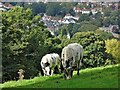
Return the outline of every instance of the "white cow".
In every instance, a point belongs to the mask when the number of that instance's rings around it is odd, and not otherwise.
[[[57,66],[59,70],[60,68],[60,56],[56,53],[50,53],[52,54],[47,54],[44,56],[43,57],[40,64],[41,64],[42,69],[44,74],[44,76],[48,76],[51,75],[52,77],[55,67]]]
[[[64,70],[64,78],[66,79],[67,78],[71,78],[72,76],[72,72],[73,74],[74,67],[77,67],[77,75],[79,75],[79,71],[80,69],[81,63],[83,56],[83,47],[80,45],[76,43],[73,43],[68,45],[62,49],[61,57],[62,63]]]

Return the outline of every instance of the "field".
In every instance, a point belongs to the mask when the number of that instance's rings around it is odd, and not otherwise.
[[[64,75],[55,75],[48,77],[35,77],[34,79],[26,80],[11,81],[3,83],[4,84],[0,84],[0,87],[3,88],[12,88],[12,90],[14,90],[14,88],[118,88],[118,67],[120,70],[120,64],[115,64],[117,65],[111,65],[103,67],[92,68],[84,69],[80,71],[80,75],[78,76],[76,75],[76,71],[74,71],[74,75],[72,79],[68,80],[64,80],[62,76]]]

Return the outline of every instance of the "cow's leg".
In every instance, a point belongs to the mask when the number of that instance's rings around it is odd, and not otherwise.
[[[67,78],[67,73],[65,69],[63,70],[64,76],[65,81]]]
[[[82,53],[78,53],[78,57],[77,70],[77,75],[79,75],[79,71],[81,66],[81,62],[83,55]]]
[[[73,61],[71,66],[75,64],[75,57],[74,55],[72,59],[74,59],[71,61]]]
[[[78,74],[76,75],[79,75],[79,70],[80,70],[82,65],[83,53],[80,53],[80,59],[77,60],[79,60],[78,63],[78,68],[77,66],[78,70]]]
[[[71,69],[71,78],[73,75],[73,69]]]
[[[60,66],[60,73],[63,73],[64,69],[61,61]]]
[[[45,76],[46,76],[45,72],[44,75]]]
[[[50,75],[52,76],[54,71],[54,67],[50,68]]]
[[[51,70],[51,77],[53,74],[53,70]]]
[[[61,74],[62,71],[61,70],[60,65],[57,65],[59,75],[60,74]]]
[[[77,64],[77,75],[79,75],[80,65],[80,59]]]
[[[43,69],[42,68],[44,76],[46,76],[45,70]]]

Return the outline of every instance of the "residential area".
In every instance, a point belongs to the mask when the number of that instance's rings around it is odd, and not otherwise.
[[[98,21],[99,25],[96,25],[99,29],[113,34],[114,37],[119,38],[120,38],[119,32],[120,34],[119,23],[119,14],[120,16],[118,9],[120,6],[120,4],[117,2],[80,2],[74,1],[76,2],[66,3],[64,2],[52,4],[53,5],[50,9],[52,10],[52,12],[48,12],[47,10],[47,6],[50,7],[51,3],[49,5],[49,2],[43,2],[43,6],[42,3],[37,3],[33,2],[29,3],[25,2],[26,3],[0,3],[0,11],[6,11],[12,8],[16,5],[20,6],[29,7],[33,10],[35,14],[40,15],[42,15],[42,18],[39,20],[42,22],[44,22],[44,26],[46,26],[53,36],[54,34],[55,36],[55,32],[57,32],[61,26],[62,27],[64,25],[74,24],[72,25],[78,24],[78,25],[82,22],[86,21],[91,22],[95,24],[96,24],[96,21]],[[37,8],[40,8],[41,6],[41,9],[38,9],[34,6],[40,6]],[[58,11],[55,11],[55,7],[56,9],[58,8]],[[111,14],[112,12],[113,14],[113,15]],[[115,30],[110,30],[113,29]],[[64,10],[63,8],[64,6]],[[58,4],[58,7],[57,6]]]

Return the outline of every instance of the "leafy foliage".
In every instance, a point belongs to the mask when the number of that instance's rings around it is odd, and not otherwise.
[[[3,60],[3,82],[7,80],[9,80],[18,79],[18,75],[17,73],[19,69],[21,69],[25,70],[25,78],[29,78],[38,75],[38,70],[40,70],[40,66],[39,63],[43,55],[47,53],[49,51],[48,48],[49,46],[45,44],[46,39],[52,36],[50,34],[47,29],[46,31],[45,28],[40,22],[39,24],[40,17],[38,16],[33,17],[30,9],[25,10],[24,11],[22,7],[15,7],[7,12],[3,12],[2,15],[2,21],[3,23],[2,28],[3,44],[2,42]]]
[[[55,2],[57,3],[51,3],[47,4],[46,9],[46,14],[50,16],[55,16],[59,14],[62,8],[59,4],[60,3]]]
[[[80,32],[81,32],[94,31],[98,29],[98,27],[97,26],[92,24],[89,22],[84,21],[84,22],[81,23],[81,27],[77,30]]]
[[[78,22],[87,21],[91,20],[90,19],[90,16],[86,14],[80,14],[80,17]]]
[[[46,5],[45,4],[41,2],[37,3],[38,2],[34,2],[31,4],[25,4],[24,6],[25,10],[26,8],[30,8],[31,9],[33,13],[31,14],[36,15],[41,13],[45,13],[46,11]]]
[[[95,33],[100,35],[100,36],[103,40],[112,39],[113,37],[114,36],[110,33],[102,31],[98,29],[95,31]]]
[[[117,25],[119,21],[119,17],[120,11],[118,10],[113,10],[115,11],[111,10],[109,9],[111,8],[107,8],[105,9],[104,10],[104,15],[103,22],[102,22],[104,26],[109,26],[110,24],[113,25]]]
[[[112,40],[107,40],[105,41],[106,45],[105,48],[106,46],[106,52],[112,55],[114,58],[116,62],[116,63],[120,63],[120,52],[119,54],[120,50],[120,41],[119,41],[115,39],[110,39]]]

